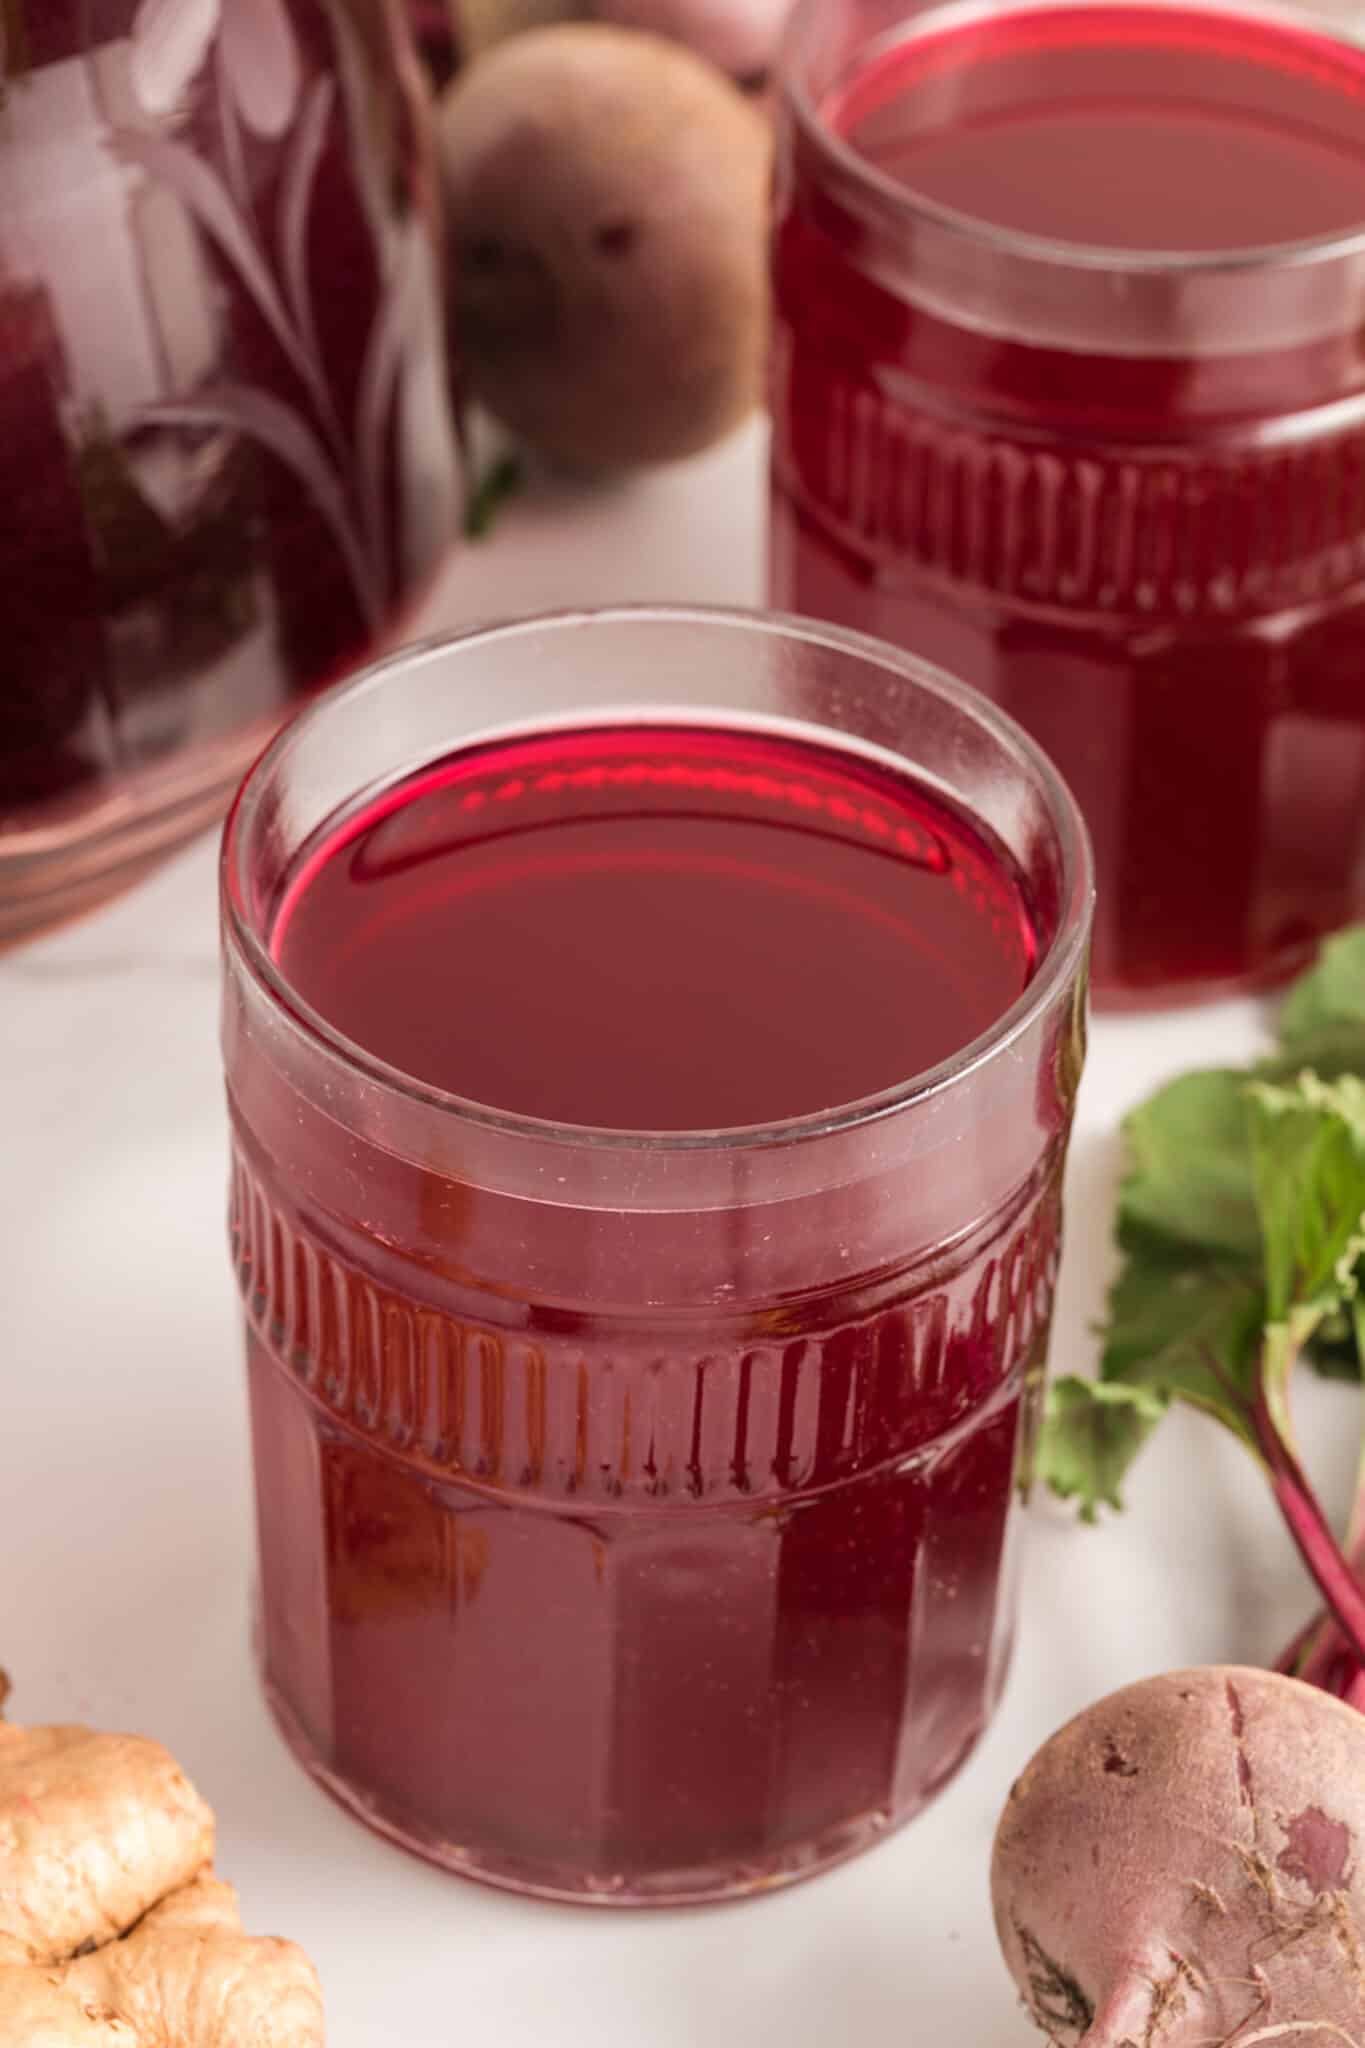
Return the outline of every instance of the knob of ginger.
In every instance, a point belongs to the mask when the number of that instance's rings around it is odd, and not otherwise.
[[[0,2048],[297,2048],[320,2048],[324,2035],[321,1998],[313,1967],[289,1942],[249,1938],[243,1931],[232,1890],[212,1877],[213,1815],[164,1748],[141,1737],[98,1734],[79,1727],[22,1728],[0,1724]]]

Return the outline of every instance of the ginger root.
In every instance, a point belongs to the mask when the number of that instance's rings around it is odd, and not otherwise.
[[[24,1729],[0,1723],[0,2048],[320,2048],[324,2035],[321,1997],[313,1966],[293,1944],[244,1934],[232,1889],[213,1877],[214,1816],[167,1752],[153,1741],[68,1727]]]
[[[0,1964],[46,1964],[64,1960],[88,1943],[101,1944],[120,1936],[169,1892],[186,1883],[212,1861],[214,1839],[213,1816],[164,1749],[143,1738],[100,1734],[74,1727],[22,1728],[0,1724]]]
[[[324,2039],[321,1998],[313,1966],[293,1943],[244,1935],[232,1887],[202,1874],[154,1907],[128,1936],[61,1967],[0,1970],[0,2043],[6,2048],[182,2048],[316,2048]]]

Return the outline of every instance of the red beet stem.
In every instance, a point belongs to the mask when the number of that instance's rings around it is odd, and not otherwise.
[[[1323,1666],[1324,1653],[1333,1663],[1343,1655],[1358,1668],[1352,1677],[1343,1671],[1325,1688],[1346,1697],[1341,1681],[1360,1685],[1365,1700],[1365,1588],[1335,1535],[1298,1460],[1274,1422],[1262,1390],[1251,1408],[1257,1442],[1269,1470],[1273,1490],[1287,1525],[1303,1559],[1316,1582],[1342,1639],[1333,1646],[1320,1639],[1322,1624],[1315,1624],[1296,1638],[1277,1668],[1307,1675],[1308,1666]]]

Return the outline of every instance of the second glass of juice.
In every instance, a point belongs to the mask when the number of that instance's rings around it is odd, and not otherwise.
[[[1015,714],[1046,745],[1078,796],[1094,839],[1099,884],[1094,961],[1097,992],[1109,1003],[1157,1003],[1246,987],[1284,975],[1322,934],[1365,913],[1365,48],[1296,11],[1124,0],[1119,4],[912,5],[910,0],[809,0],[787,52],[775,256],[777,307],[772,587],[776,604],[878,633],[949,667]]]
[[[514,625],[403,655],[317,703],[263,756],[239,799],[224,844],[225,1050],[233,1133],[232,1243],[245,1306],[260,1549],[259,1648],[272,1706],[304,1763],[371,1824],[454,1870],[543,1895],[623,1903],[724,1897],[801,1876],[864,1846],[917,1811],[968,1755],[1000,1695],[1014,1626],[1014,1502],[1027,1481],[1058,1251],[1061,1175],[1082,1056],[1091,867],[1080,814],[1040,750],[980,698],[911,658],[833,629],[743,615],[627,611]]]

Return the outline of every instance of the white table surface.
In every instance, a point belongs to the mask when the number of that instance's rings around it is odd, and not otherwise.
[[[1013,1773],[1059,1721],[1117,1683],[1176,1663],[1271,1660],[1311,1604],[1301,1571],[1246,1456],[1204,1421],[1177,1417],[1138,1469],[1127,1515],[1085,1532],[1051,1503],[1033,1510],[1020,1649],[1004,1710],[970,1766],[926,1816],[871,1854],[792,1891],[736,1906],[632,1916],[524,1903],[432,1870],[369,1835],[304,1778],[267,1722],[246,1648],[251,1499],[235,1305],[224,1248],[225,1140],[217,1055],[213,845],[205,840],[112,908],[0,961],[0,1660],[16,1682],[9,1712],[20,1721],[75,1719],[154,1733],[174,1750],[219,1813],[219,1869],[239,1886],[249,1926],[304,1942],[323,1974],[333,2048],[483,2042],[502,2048],[940,2048],[1023,2048],[1032,2039],[995,1952],[986,1891],[990,1835]],[[754,601],[760,588],[762,446],[756,427],[702,460],[596,492],[540,489],[507,510],[492,540],[463,552],[437,594],[428,625],[616,598]],[[1264,1021],[1249,1003],[1096,1024],[1071,1161],[1068,1240],[1052,1359],[1063,1370],[1086,1368],[1105,1280],[1120,1112],[1159,1079],[1192,1064],[1244,1057],[1260,1044]],[[1352,1394],[1313,1386],[1304,1403],[1331,1499],[1344,1501],[1354,1456]]]

